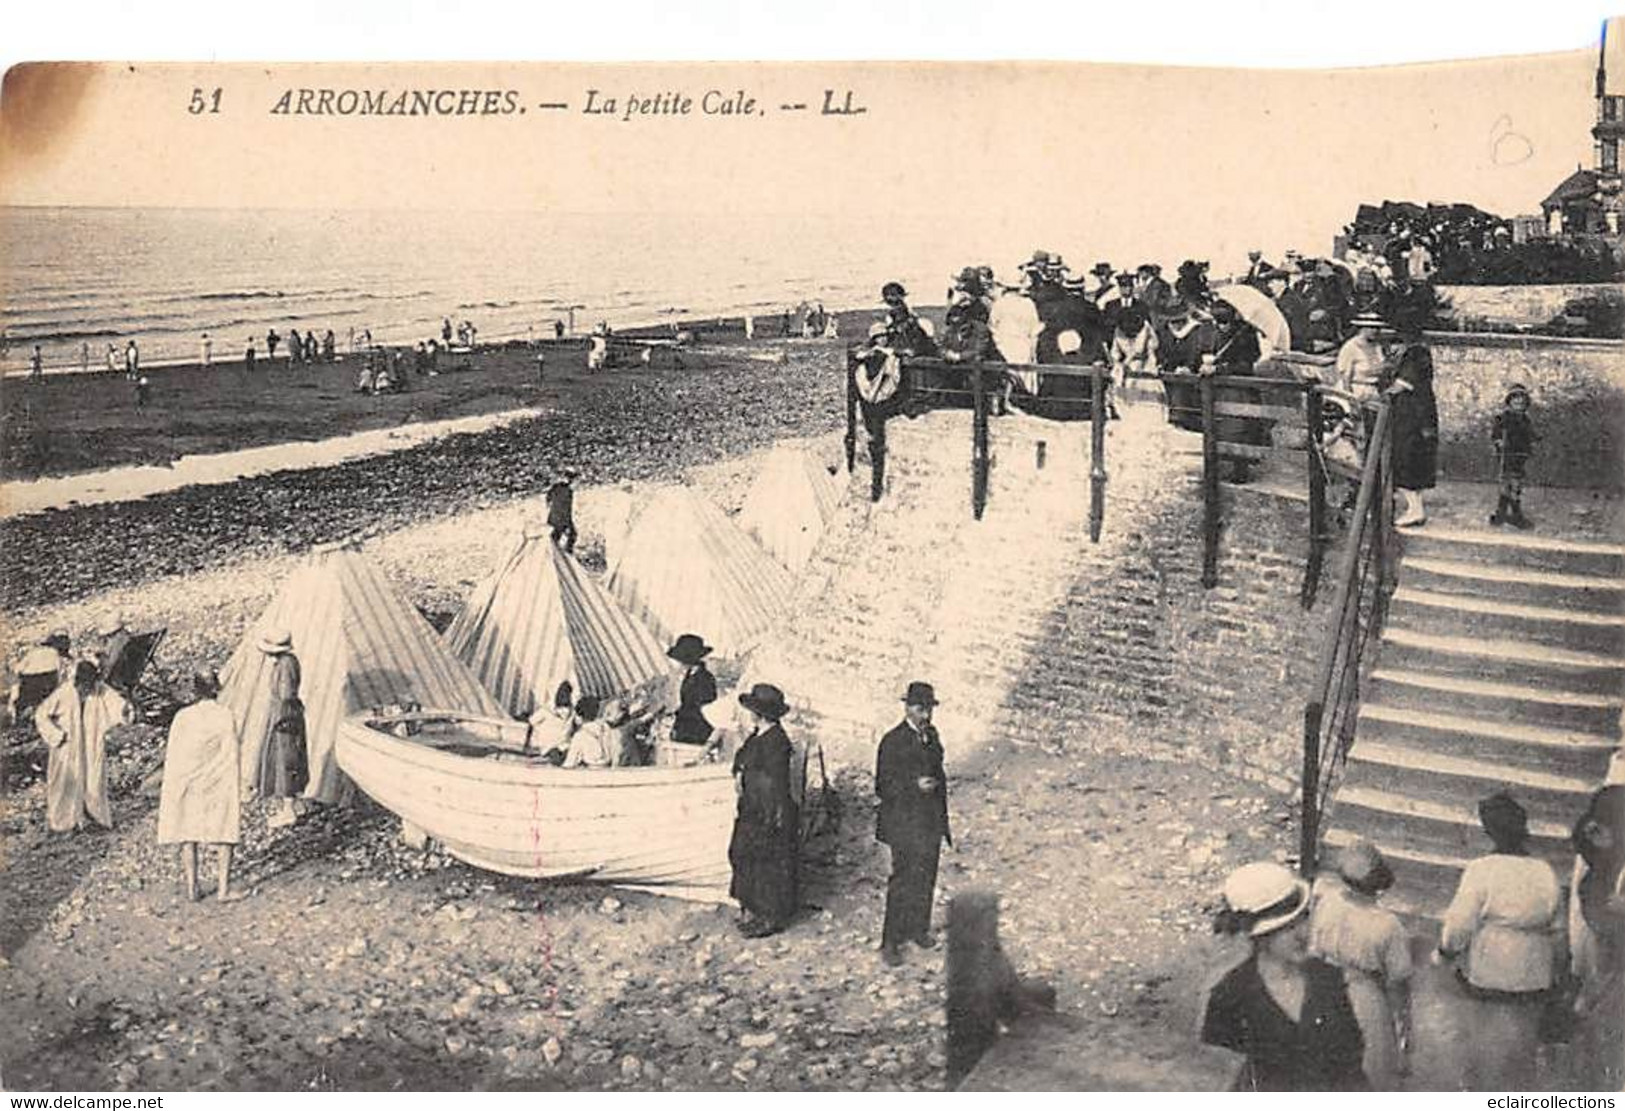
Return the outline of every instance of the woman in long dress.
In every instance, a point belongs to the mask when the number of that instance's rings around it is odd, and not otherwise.
[[[729,859],[733,872],[729,895],[739,902],[742,913],[740,930],[746,937],[763,937],[782,931],[794,916],[799,904],[798,886],[799,816],[790,788],[791,743],[779,723],[788,710],[782,691],[769,684],[756,684],[738,700],[751,717],[753,729],[736,754],[733,765],[738,807],[729,847]]]
[[[1427,521],[1422,492],[1436,486],[1439,425],[1437,404],[1433,387],[1433,365],[1430,349],[1420,341],[1420,332],[1415,330],[1401,336],[1405,345],[1392,381],[1385,391],[1392,399],[1391,411],[1393,483],[1405,506],[1393,523],[1398,527],[1419,527]]]
[[[193,703],[179,711],[171,723],[166,750],[158,816],[157,843],[179,845],[188,899],[195,901],[200,897],[198,882],[199,844],[211,844],[218,848],[218,898],[225,903],[242,897],[229,889],[229,875],[235,846],[240,842],[240,775],[241,737],[231,710],[216,701],[220,681],[211,673],[200,673],[192,679]]]
[[[1410,983],[1413,972],[1408,936],[1397,915],[1376,905],[1380,894],[1393,885],[1394,877],[1386,862],[1371,844],[1362,840],[1345,847],[1339,856],[1338,874],[1317,878],[1313,892],[1309,939],[1310,951],[1344,970],[1348,993],[1365,1042],[1363,1070],[1374,1090],[1395,1090],[1405,1070],[1404,1049],[1410,1042]]]
[[[255,789],[260,797],[274,802],[274,810],[267,823],[273,826],[291,825],[298,819],[294,799],[308,786],[309,764],[304,706],[299,697],[301,671],[289,633],[281,632],[268,635],[261,640],[260,650],[273,658],[269,685],[272,709],[255,779]]]
[[[1436,961],[1461,958],[1457,970],[1470,1012],[1461,1026],[1473,1034],[1465,1048],[1464,1088],[1475,1091],[1515,1091],[1533,1087],[1542,1013],[1561,968],[1564,894],[1549,863],[1529,855],[1527,815],[1520,803],[1503,791],[1479,803],[1480,821],[1495,851],[1471,861],[1463,872],[1456,893],[1444,916]]]
[[[1201,1041],[1241,1053],[1245,1059],[1232,1091],[1316,1091],[1363,1090],[1369,1087],[1361,1067],[1364,1045],[1342,972],[1308,952],[1309,885],[1274,862],[1256,862],[1237,869],[1224,883],[1225,908],[1215,923],[1215,932],[1248,935],[1253,952],[1214,985],[1208,996],[1201,1027]]]

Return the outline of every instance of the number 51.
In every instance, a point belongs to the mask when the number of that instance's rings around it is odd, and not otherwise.
[[[201,114],[205,112],[215,114],[219,112],[222,95],[222,88],[216,87],[206,98],[204,90],[200,88],[193,88],[191,98],[187,111],[191,114]]]

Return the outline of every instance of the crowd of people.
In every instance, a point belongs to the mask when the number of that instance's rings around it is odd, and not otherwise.
[[[1535,1086],[1541,1044],[1571,1041],[1580,1069],[1594,1090],[1618,1091],[1625,1076],[1625,783],[1599,787],[1573,825],[1569,840],[1577,856],[1567,899],[1555,869],[1535,853],[1526,809],[1505,790],[1484,798],[1477,809],[1490,850],[1470,861],[1443,917],[1431,964],[1451,967],[1456,983],[1445,1004],[1456,1012],[1450,1025],[1466,1035],[1448,1045],[1416,1047],[1414,939],[1397,914],[1380,902],[1395,878],[1379,850],[1364,840],[1345,846],[1312,885],[1272,861],[1245,865],[1228,876],[1215,931],[1250,938],[1252,952],[1214,984],[1206,1000],[1201,1032],[1203,1041],[1239,1052],[1245,1059],[1234,1088],[1253,1091],[1398,1089],[1419,1053],[1457,1061],[1461,1088],[1478,1091],[1524,1090]]]

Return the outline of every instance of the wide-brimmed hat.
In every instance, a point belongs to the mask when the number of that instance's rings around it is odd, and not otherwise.
[[[891,281],[884,284],[881,291],[881,296],[884,301],[893,298],[904,298],[908,296],[907,291],[901,283],[895,281]]]
[[[1019,265],[1020,270],[1040,270],[1048,267],[1053,263],[1049,251],[1039,249],[1034,251],[1030,260]]]
[[[911,681],[901,699],[906,705],[933,707],[939,704],[934,691],[934,687],[929,683],[921,681]]]
[[[779,721],[788,713],[789,707],[782,692],[778,687],[765,683],[757,683],[748,691],[737,696],[740,704],[748,710],[771,721]]]
[[[100,621],[97,626],[97,632],[103,635],[110,635],[126,628],[126,620],[122,612],[114,612]]]
[[[1110,276],[1114,273],[1114,268],[1110,262],[1104,261],[1096,263],[1089,272],[1090,274],[1103,277]]]
[[[53,647],[63,652],[67,651],[71,643],[69,634],[66,629],[57,628],[51,630],[46,637],[42,639],[41,644],[49,647]]]
[[[1161,272],[1160,264],[1150,263],[1142,263],[1137,268],[1137,273],[1147,275],[1158,276]]]
[[[1515,396],[1521,396],[1527,401],[1531,399],[1531,395],[1529,389],[1521,383],[1514,383],[1508,390],[1503,399],[1503,405],[1509,404]]]
[[[1337,873],[1352,888],[1368,894],[1375,894],[1392,886],[1395,878],[1389,866],[1377,848],[1370,842],[1362,838],[1343,847],[1337,855]]]
[[[956,287],[974,296],[980,296],[985,293],[986,287],[982,276],[975,267],[965,267],[953,282]]]
[[[1251,923],[1244,930],[1253,938],[1263,937],[1293,923],[1307,912],[1309,889],[1307,882],[1295,876],[1285,867],[1274,862],[1262,861],[1248,864],[1237,869],[1226,879],[1223,889],[1223,897],[1229,909]]]
[[[262,634],[258,647],[264,653],[273,655],[291,652],[293,647],[292,635],[287,630],[276,630]]]
[[[1387,323],[1381,315],[1371,311],[1357,313],[1350,321],[1351,327],[1361,328],[1383,329],[1387,327]]]
[[[1528,839],[1528,821],[1526,809],[1504,790],[1486,797],[1478,805],[1478,812],[1481,823],[1487,834],[1498,846],[1520,844]]]
[[[887,336],[890,332],[890,328],[889,324],[883,321],[875,321],[868,327],[867,336],[871,340]]]
[[[1118,285],[1131,285],[1135,279],[1135,273],[1126,270],[1120,272],[1115,275],[1115,280]]]
[[[713,653],[713,648],[705,643],[699,635],[691,633],[681,634],[667,651],[667,656],[688,665],[697,663]]]

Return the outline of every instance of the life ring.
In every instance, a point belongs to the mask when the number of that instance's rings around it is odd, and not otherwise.
[[[881,404],[892,399],[898,392],[901,381],[901,370],[900,361],[894,353],[887,351],[877,365],[870,359],[858,362],[853,371],[859,396],[866,402],[872,405]]]

